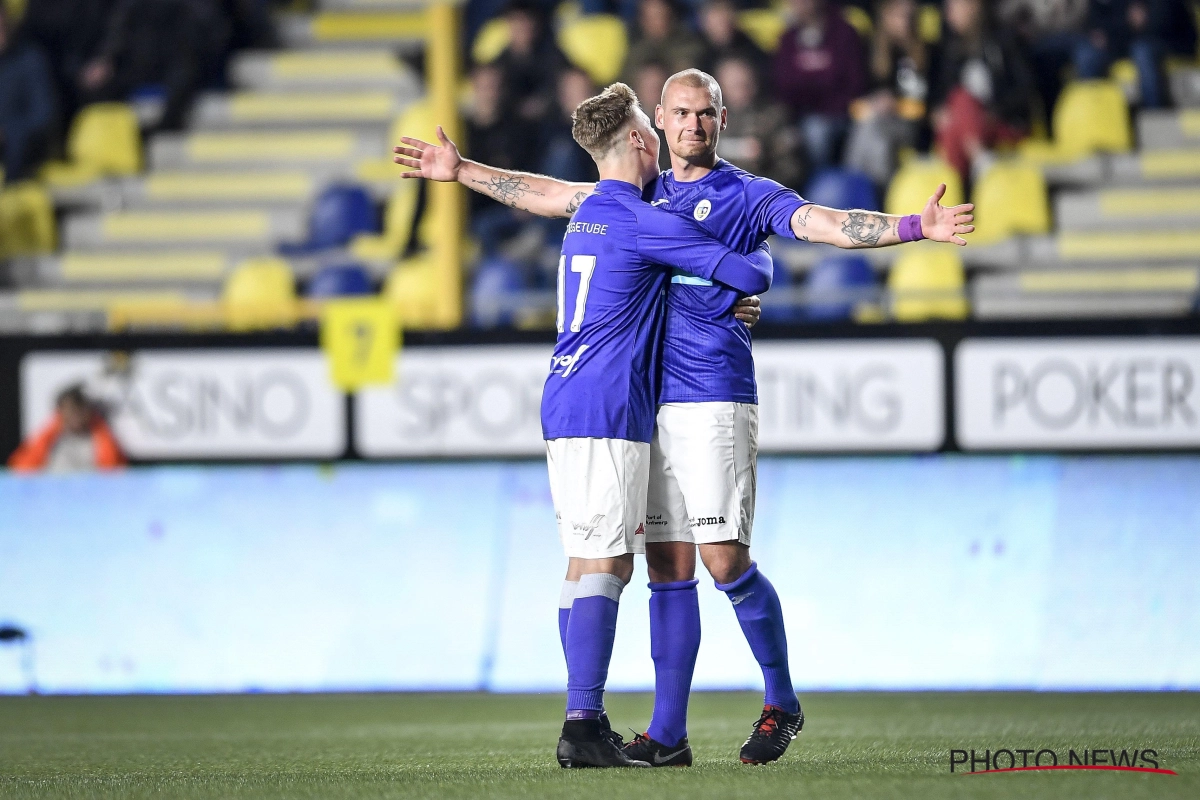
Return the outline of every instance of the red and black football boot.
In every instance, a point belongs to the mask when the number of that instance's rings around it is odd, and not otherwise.
[[[686,736],[674,745],[669,747],[651,738],[647,735],[635,733],[633,740],[624,746],[623,751],[629,758],[649,763],[653,767],[690,767],[693,762],[693,755]]]
[[[791,714],[774,705],[766,705],[750,736],[741,748],[740,759],[743,764],[766,764],[779,759],[786,751],[791,742],[802,730],[804,719],[803,711],[799,710],[796,714]]]

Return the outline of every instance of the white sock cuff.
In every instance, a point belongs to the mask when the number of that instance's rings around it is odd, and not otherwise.
[[[581,576],[576,593],[576,599],[594,596],[603,596],[618,602],[625,585],[617,576],[606,573],[594,573]]]
[[[579,585],[579,581],[574,581],[564,580],[560,593],[559,609],[568,609],[572,607]]]

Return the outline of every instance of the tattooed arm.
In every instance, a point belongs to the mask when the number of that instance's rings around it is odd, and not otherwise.
[[[440,144],[436,145],[412,138],[402,137],[402,146],[394,147],[394,162],[414,169],[402,174],[402,178],[424,178],[437,181],[455,181],[511,207],[545,217],[570,217],[578,208],[583,199],[594,191],[595,185],[591,183],[572,183],[545,176],[498,169],[461,157],[456,145],[448,138],[439,125],[437,134]]]
[[[904,217],[863,210],[839,210],[807,203],[795,211],[791,220],[791,228],[798,240],[832,244],[846,249],[883,247],[901,243],[900,225]],[[960,236],[973,231],[973,205],[967,204],[947,208],[939,205],[946,188],[942,184],[929,201],[920,215],[923,237],[931,240],[965,245],[967,241]]]

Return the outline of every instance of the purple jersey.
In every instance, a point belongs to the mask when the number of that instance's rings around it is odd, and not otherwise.
[[[672,268],[737,287],[732,293],[763,291],[770,285],[771,260],[765,247],[748,256],[739,254],[704,233],[694,221],[655,208],[644,202],[636,185],[620,181],[602,180],[573,216],[564,239],[558,274],[558,337],[542,399],[541,411],[544,439],[583,437],[651,441],[658,399],[657,390],[665,316],[664,299]]]
[[[732,308],[742,294],[689,271],[679,271],[671,278],[663,356],[661,403],[723,401],[758,403],[750,336],[746,326],[734,318]],[[663,173],[647,192],[647,199],[671,213],[695,219],[703,230],[738,253],[752,253],[771,233],[794,238],[790,223],[793,213],[806,203],[797,193],[773,181],[750,174],[720,159],[713,170],[695,182],[678,182],[670,172]]]

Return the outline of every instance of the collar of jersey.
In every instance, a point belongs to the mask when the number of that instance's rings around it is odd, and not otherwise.
[[[622,193],[629,194],[640,198],[641,194],[641,190],[635,185],[622,180],[610,179],[597,181],[596,188],[596,192],[607,194],[618,194]]]
[[[716,163],[709,173],[694,181],[688,181],[686,182],[675,179],[673,171],[669,170],[663,173],[664,181],[675,187],[682,188],[701,186],[711,179],[727,167],[728,162],[723,159],[718,158]]]

